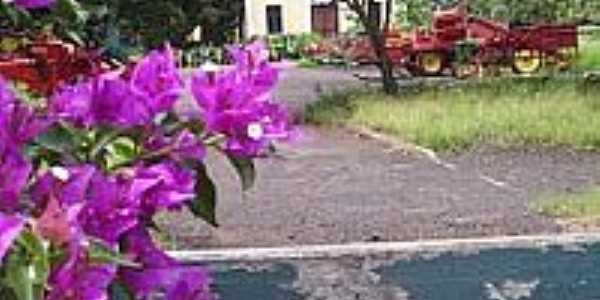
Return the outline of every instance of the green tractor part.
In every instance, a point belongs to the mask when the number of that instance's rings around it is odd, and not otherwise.
[[[454,54],[454,61],[452,66],[454,75],[458,78],[465,78],[474,75],[478,72],[479,67],[475,59],[479,50],[480,46],[477,40],[467,39],[455,43]]]

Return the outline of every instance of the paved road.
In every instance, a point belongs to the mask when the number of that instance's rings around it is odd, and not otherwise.
[[[298,110],[302,110],[306,105],[318,100],[318,95],[324,93],[352,88],[361,87],[362,83],[353,76],[353,73],[357,71],[356,69],[345,70],[331,67],[316,69],[284,69],[281,75],[281,79],[279,87],[275,95],[280,100],[285,102],[293,109]]]
[[[330,244],[366,241],[398,241],[419,239],[550,233],[563,231],[554,221],[536,214],[529,209],[531,202],[542,194],[582,190],[600,182],[600,154],[557,149],[550,151],[504,151],[485,149],[441,158],[457,168],[451,169],[441,167],[429,159],[395,151],[377,141],[365,139],[345,131],[305,128],[305,136],[294,145],[282,147],[282,157],[258,162],[259,179],[254,190],[241,196],[235,176],[230,167],[218,157],[210,157],[212,169],[220,188],[219,216],[222,226],[218,229],[213,229],[193,221],[186,215],[171,217],[168,227],[173,244],[180,247],[262,246],[308,244]],[[314,70],[286,71],[279,96],[293,105],[300,105],[317,100],[311,86],[322,83],[328,89],[351,85],[350,75],[331,70],[321,72]]]

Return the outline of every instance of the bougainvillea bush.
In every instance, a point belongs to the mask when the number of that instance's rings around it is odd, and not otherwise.
[[[270,92],[277,81],[277,71],[268,64],[263,45],[256,43],[243,48],[234,47],[230,49],[236,65],[219,72],[196,71],[189,81],[180,74],[168,45],[150,53],[129,70],[103,74],[59,89],[52,97],[42,99],[26,96],[13,88],[10,82],[0,78],[0,246],[0,299],[32,300],[172,299],[182,300],[213,299],[210,289],[211,280],[204,268],[184,265],[169,257],[152,239],[152,231],[160,230],[152,218],[159,212],[187,209],[200,218],[215,226],[215,186],[208,174],[204,159],[207,151],[218,151],[228,158],[239,173],[245,189],[251,186],[254,176],[253,159],[268,154],[274,141],[288,139],[292,130],[285,109],[271,101]],[[179,109],[181,102],[186,102],[188,109]]]

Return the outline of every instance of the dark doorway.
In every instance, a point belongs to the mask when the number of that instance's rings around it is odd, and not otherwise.
[[[282,9],[281,5],[267,5],[266,10],[267,26],[267,30],[268,34],[280,34],[283,32],[282,15]]]
[[[370,21],[377,25],[378,28],[381,28],[381,22],[382,6],[380,2],[377,2],[373,0],[369,0],[368,10],[368,14]]]
[[[314,33],[318,33],[324,36],[335,36],[338,32],[338,14],[337,5],[333,2],[329,4],[316,4],[312,6],[312,13],[311,17],[312,21],[312,30]]]

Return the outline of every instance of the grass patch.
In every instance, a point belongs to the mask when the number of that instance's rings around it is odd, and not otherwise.
[[[567,219],[574,222],[589,225],[600,225],[600,188],[595,188],[584,192],[572,194],[566,194],[555,196],[542,198],[535,203],[533,209],[537,212],[552,217],[564,219]]]
[[[301,58],[298,62],[298,67],[301,68],[312,69],[317,68],[321,66],[318,62],[312,59],[308,58]]]
[[[467,86],[448,88],[431,88],[402,95],[390,96],[372,92],[357,92],[329,95],[316,104],[308,108],[306,118],[308,122],[323,125],[337,125],[364,126],[391,134],[419,145],[438,151],[458,151],[482,144],[491,144],[502,147],[523,146],[566,146],[584,149],[600,149],[600,99],[597,84],[585,84],[576,80],[518,79],[504,79],[487,81]]]
[[[577,69],[586,70],[600,70],[600,37],[595,36],[587,38],[581,42],[578,59],[576,65]]]
[[[332,125],[342,125],[350,119],[351,119],[356,108],[355,102],[359,97],[361,95],[368,95],[367,91],[355,90],[350,90],[346,91],[335,91],[322,95],[319,101],[308,106],[306,109],[304,116],[304,122],[316,125],[323,125],[327,126]]]

